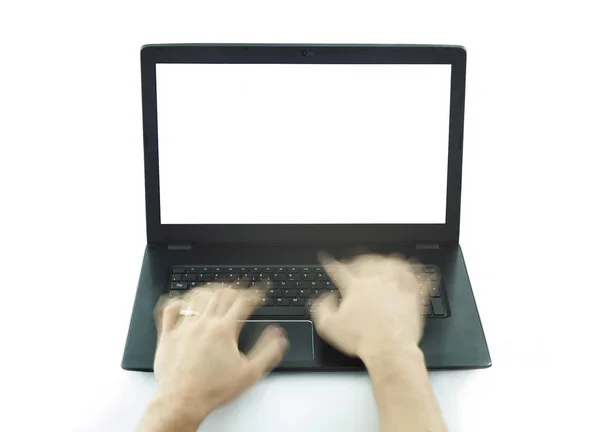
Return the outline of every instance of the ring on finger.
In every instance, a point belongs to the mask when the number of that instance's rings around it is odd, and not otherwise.
[[[180,309],[180,310],[179,314],[182,316],[199,316],[203,315],[199,312],[191,309]]]

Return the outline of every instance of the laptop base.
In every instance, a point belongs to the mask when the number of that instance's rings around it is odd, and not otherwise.
[[[156,341],[156,334],[153,311],[160,296],[169,292],[171,266],[184,264],[229,265],[236,263],[243,265],[269,265],[276,263],[283,265],[318,265],[316,258],[318,250],[326,250],[338,257],[350,256],[356,253],[356,248],[336,245],[292,246],[227,246],[193,247],[189,250],[169,250],[163,245],[148,245],[145,252],[126,345],[121,367],[127,370],[152,371]],[[421,345],[428,369],[461,369],[490,367],[491,360],[460,247],[455,244],[442,244],[438,249],[416,249],[412,246],[400,245],[369,245],[368,249],[375,253],[386,253],[397,252],[414,257],[425,263],[439,267],[444,278],[444,289],[450,312],[449,317],[428,319]],[[307,330],[312,324],[309,317],[299,319],[295,317],[270,317],[246,326],[240,339],[241,350],[248,350],[256,334],[267,321],[276,321],[293,334],[292,343],[302,346],[292,350],[276,370],[353,370],[365,368],[360,360],[343,355],[323,341],[316,332]],[[312,347],[308,337],[313,337]]]

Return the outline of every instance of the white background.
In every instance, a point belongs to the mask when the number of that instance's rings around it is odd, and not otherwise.
[[[158,64],[156,68],[161,220],[165,224],[232,223],[445,223],[451,65],[443,65],[171,64]],[[316,193],[324,187],[336,188],[334,193]],[[257,196],[265,198],[264,205],[257,206]],[[205,199],[189,199],[199,194]]]
[[[468,49],[467,92],[461,241],[494,363],[489,370],[434,373],[431,381],[451,431],[597,430],[598,348],[598,208],[599,80],[597,15],[594,2],[507,1],[500,3],[474,1],[442,2],[266,1],[244,2],[4,2],[0,8],[0,192],[2,300],[0,362],[1,431],[131,431],[155,388],[152,376],[122,371],[120,363],[145,241],[139,58],[139,46],[152,42],[388,42],[464,44]],[[375,407],[366,376],[349,374],[302,374],[269,378],[225,410],[210,417],[201,431],[376,431]]]

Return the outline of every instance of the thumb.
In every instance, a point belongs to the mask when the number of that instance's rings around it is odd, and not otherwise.
[[[276,326],[270,326],[261,332],[261,334],[253,347],[249,352],[247,356],[251,370],[251,374],[253,381],[257,381],[280,363],[288,347],[288,340],[283,329]]]
[[[337,296],[334,294],[329,294],[321,297],[313,304],[313,309],[312,316],[315,327],[320,336],[328,342],[332,343],[334,339],[335,326],[332,326],[332,322],[334,322],[336,318],[336,313],[339,307],[339,302]]]

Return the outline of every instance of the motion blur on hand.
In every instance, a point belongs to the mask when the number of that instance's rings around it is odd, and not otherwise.
[[[248,290],[196,288],[184,296],[168,300],[164,306],[157,308],[158,343],[155,357],[154,370],[158,385],[159,395],[182,401],[186,408],[203,418],[213,410],[232,400],[265,375],[281,361],[289,344],[282,328],[272,326],[265,329],[248,355],[242,354],[238,348],[238,337],[244,322],[258,305],[263,294]],[[181,316],[182,310],[195,315]]]
[[[264,293],[251,290],[199,287],[180,297],[170,299],[158,306],[156,314],[158,338],[154,369],[158,385],[158,394],[140,425],[140,431],[194,430],[211,411],[229,402],[265,375],[280,363],[288,346],[288,341],[282,329],[273,325],[265,329],[247,356],[238,350],[238,339],[242,327],[259,303]],[[317,331],[323,339],[348,355],[360,357],[365,363],[374,382],[375,393],[382,412],[390,412],[381,418],[384,425],[396,415],[398,397],[397,388],[390,384],[389,376],[402,376],[405,362],[410,369],[408,377],[421,376],[418,386],[429,387],[423,358],[418,346],[423,331],[423,319],[420,312],[422,293],[428,292],[427,281],[419,281],[410,263],[398,256],[362,255],[341,263],[326,254],[320,254],[319,259],[339,291],[341,302],[334,293],[321,297],[313,305],[313,320]],[[435,407],[430,391],[425,404]],[[410,418],[411,403],[405,403]],[[441,418],[437,413],[432,418]]]
[[[417,347],[422,335],[424,321],[421,314],[421,300],[428,291],[428,281],[419,281],[412,269],[416,263],[411,263],[396,255],[385,256],[372,254],[359,256],[344,262],[337,261],[327,254],[320,254],[319,259],[339,290],[342,299],[340,303],[334,294],[323,296],[314,305],[313,319],[319,335],[325,340],[349,356],[357,356],[364,360],[376,356],[396,355],[405,349],[409,351]]]

